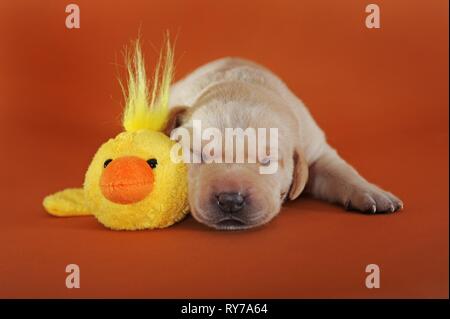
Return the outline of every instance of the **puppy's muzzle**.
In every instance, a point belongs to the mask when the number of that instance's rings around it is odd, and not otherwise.
[[[217,203],[217,205],[219,208],[223,213],[232,214],[240,212],[245,206],[246,202],[244,197],[242,194],[233,192],[224,192],[216,195]]]

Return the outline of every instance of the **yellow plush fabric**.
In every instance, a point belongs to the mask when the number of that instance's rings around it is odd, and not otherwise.
[[[182,219],[188,213],[187,180],[187,170],[184,163],[173,162],[170,157],[170,151],[175,142],[159,131],[163,129],[167,120],[169,88],[173,72],[173,51],[167,39],[165,58],[162,62],[162,54],[155,72],[153,88],[149,94],[144,64],[139,44],[136,41],[134,57],[128,60],[128,89],[126,93],[126,102],[123,119],[123,124],[126,131],[109,140],[101,146],[95,155],[86,173],[83,189],[68,189],[46,197],[43,203],[45,209],[51,214],[57,216],[72,216],[92,214],[106,227],[116,230],[132,230],[161,228],[169,226]]]
[[[151,91],[149,90],[147,80],[144,60],[141,51],[140,45],[138,39],[134,45],[134,54],[131,58],[127,55],[126,62],[128,73],[128,81],[127,90],[123,89],[126,103],[123,115],[123,124],[126,131],[134,131],[142,129],[149,129],[155,131],[159,131],[163,130],[168,116],[169,91],[174,72],[173,61],[173,50],[167,35],[165,55],[161,54],[155,69]]]
[[[170,158],[170,150],[174,142],[162,133],[148,130],[142,130],[135,132],[124,132],[102,145],[95,155],[86,174],[84,185],[87,207],[101,223],[110,228],[131,230],[135,229],[160,228],[169,226],[184,217],[188,210],[187,195],[187,170],[184,163],[174,163]],[[158,164],[153,171],[154,181],[152,190],[143,200],[130,204],[120,204],[110,201],[103,195],[99,181],[104,170],[104,162],[109,159],[117,159],[125,156],[135,156],[144,160],[157,159]]]
[[[61,217],[68,216],[77,216],[92,215],[88,210],[85,204],[84,190],[81,188],[70,188],[64,190],[48,196],[44,199],[43,204],[44,208],[52,215]]]

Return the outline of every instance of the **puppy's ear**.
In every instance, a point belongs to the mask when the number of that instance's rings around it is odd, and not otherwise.
[[[171,107],[168,120],[164,129],[162,132],[168,136],[170,136],[172,130],[180,126],[182,121],[182,118],[188,107],[184,106]]]
[[[302,151],[299,149],[295,149],[293,157],[294,161],[293,179],[291,185],[288,196],[290,200],[296,199],[301,193],[305,187],[308,179],[309,170],[308,169],[308,165],[306,161]]]

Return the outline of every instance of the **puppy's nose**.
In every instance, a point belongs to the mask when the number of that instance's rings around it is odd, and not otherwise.
[[[217,204],[222,211],[228,213],[234,213],[239,211],[243,208],[245,204],[245,200],[243,196],[239,193],[219,193],[217,196]]]

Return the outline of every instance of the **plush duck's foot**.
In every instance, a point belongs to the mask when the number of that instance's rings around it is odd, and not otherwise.
[[[78,216],[82,216],[91,215],[87,210],[85,204],[84,205],[85,200],[84,191],[82,188],[70,188],[45,197],[43,201],[43,205],[47,212],[52,215],[60,217]]]

